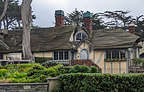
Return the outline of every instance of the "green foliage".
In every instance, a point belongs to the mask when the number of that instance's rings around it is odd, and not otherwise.
[[[90,68],[89,70],[88,66],[79,65],[75,65],[77,66],[73,66],[70,70],[70,73],[86,73],[90,72]]]
[[[144,74],[121,74],[123,75],[117,74],[103,74],[85,73],[77,73],[75,74],[68,74],[60,75],[59,77],[61,84],[58,89],[57,92],[143,92],[144,90]]]
[[[47,61],[43,63],[40,64],[47,68],[58,65],[60,63],[50,60],[48,61]],[[67,66],[70,64],[63,64],[61,65]],[[61,60],[61,62],[62,62],[62,61]]]
[[[48,81],[45,79],[49,77],[54,77],[58,76],[62,74],[71,73],[88,73],[90,72],[95,73],[97,72],[97,68],[96,67],[92,67],[90,68],[86,66],[78,65],[72,67],[61,65],[63,64],[60,64],[53,66],[50,67],[50,65],[48,68],[39,64],[40,63],[33,63],[29,64],[11,64],[3,66],[1,66],[0,73],[0,79],[5,80],[9,80],[13,82],[14,83],[29,83],[34,82],[32,83],[39,82],[44,82]]]
[[[3,68],[10,70],[8,71],[12,73],[19,72],[27,72],[29,68],[33,67],[34,65],[38,65],[40,64],[33,63],[31,64],[11,64],[3,66]]]
[[[142,64],[143,68],[144,66],[144,59],[139,58],[135,58],[134,61],[134,62],[137,66],[137,64]]]
[[[42,57],[35,57],[35,62],[38,63],[43,63],[47,61],[52,60],[52,58]]]
[[[90,73],[98,73],[99,72],[97,67],[93,66],[92,66],[90,70]]]
[[[29,83],[34,82],[32,83],[37,82],[45,82],[47,81],[46,78],[51,77],[55,77],[61,74],[61,73],[65,73],[65,71],[66,70],[62,69],[63,65],[59,65],[61,64],[48,68],[47,68],[37,63],[32,63],[30,64],[11,64],[4,66],[0,67],[3,69],[0,69],[0,79],[4,80],[2,79],[10,80],[14,83]]]
[[[47,69],[47,71],[48,75],[52,77],[56,77],[56,76],[60,75],[63,70],[61,68],[64,66],[60,64],[55,66],[54,66]],[[60,69],[61,69],[61,70],[60,71]]]
[[[0,69],[0,78],[3,78],[7,76],[8,70],[6,69]]]
[[[42,65],[48,68],[54,66],[58,65],[58,63],[49,61],[42,63]]]
[[[40,79],[41,76],[46,76],[47,74],[47,68],[44,67],[39,64],[40,65],[35,65],[28,70],[27,74],[27,78],[32,79],[37,79],[35,80],[40,81],[41,77]],[[46,81],[46,79],[44,80],[42,80],[42,82]]]

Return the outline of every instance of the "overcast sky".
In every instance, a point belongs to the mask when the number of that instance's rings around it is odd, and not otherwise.
[[[33,0],[32,6],[34,13],[36,16],[37,17],[35,21],[34,20],[34,24],[39,26],[42,27],[49,27],[54,26],[55,22],[55,19],[54,14],[55,10],[64,10],[65,14],[70,13],[75,10],[76,7],[79,10],[87,11],[91,11],[93,13],[108,11],[122,10],[126,10],[131,11],[131,15],[136,16],[143,14],[144,14],[144,0]]]

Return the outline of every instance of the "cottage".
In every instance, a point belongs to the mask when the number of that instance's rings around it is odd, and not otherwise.
[[[83,27],[77,26],[65,26],[64,23],[64,12],[61,10],[57,10],[55,13],[56,22],[56,26],[54,27],[46,28],[42,28],[32,29],[31,34],[31,46],[32,52],[34,57],[45,57],[50,58],[55,62],[64,63],[68,63],[70,64],[76,62],[91,62],[97,65],[102,69],[102,73],[128,73],[129,71],[129,65],[131,64],[131,60],[135,57],[139,57],[139,47],[137,43],[137,41],[139,37],[133,34],[122,29],[106,30],[92,30],[92,26],[91,13],[87,12],[84,15],[84,25]],[[9,59],[20,60],[22,59],[22,31],[18,30],[11,30],[13,31],[8,31],[8,34],[1,34],[3,37],[0,38],[2,42],[0,46],[0,59],[7,60]]]

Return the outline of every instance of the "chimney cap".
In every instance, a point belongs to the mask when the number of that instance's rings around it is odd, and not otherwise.
[[[88,11],[84,13],[83,16],[85,18],[92,18],[93,14]]]
[[[134,27],[137,26],[133,23],[130,23],[129,26],[130,27]]]
[[[64,11],[62,10],[55,10],[55,16],[64,16]]]

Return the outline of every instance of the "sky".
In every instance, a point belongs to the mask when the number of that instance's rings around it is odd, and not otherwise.
[[[54,17],[55,10],[63,10],[65,12],[65,16],[68,13],[70,13],[76,9],[77,7],[77,10],[89,11],[93,13],[95,13],[107,11],[111,11],[120,10],[128,11],[132,12],[130,14],[136,17],[137,16],[144,14],[144,8],[143,3],[144,5],[144,0],[33,0],[32,4],[32,8],[34,12],[33,14],[37,15],[36,16],[36,20],[34,21],[34,25],[41,27],[51,27],[55,25],[55,15]]]

